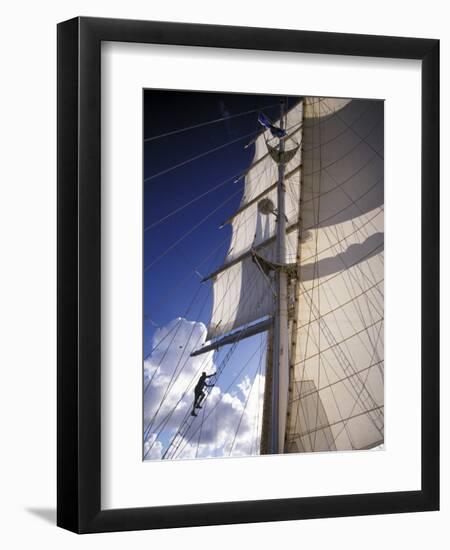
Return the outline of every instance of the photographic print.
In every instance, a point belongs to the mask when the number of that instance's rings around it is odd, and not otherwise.
[[[384,446],[384,221],[384,101],[375,99],[237,94],[146,89],[143,98],[143,460],[201,459],[275,454],[375,450]]]

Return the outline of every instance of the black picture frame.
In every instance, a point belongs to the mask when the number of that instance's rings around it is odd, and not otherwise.
[[[57,503],[57,524],[61,527],[80,533],[287,520],[437,510],[439,506],[439,40],[287,30],[78,17],[58,24],[58,128],[58,308]],[[414,491],[216,503],[105,510],[101,510],[101,428],[100,405],[101,381],[100,356],[101,327],[100,302],[101,291],[100,256],[100,168],[101,164],[100,131],[101,124],[100,53],[102,41],[131,42],[374,57],[422,60],[422,174],[422,243],[421,400],[422,438],[421,467],[422,490]]]

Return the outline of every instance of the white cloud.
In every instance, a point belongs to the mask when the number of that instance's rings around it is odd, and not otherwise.
[[[191,410],[193,401],[193,389],[202,371],[209,373],[215,372],[217,367],[213,362],[213,352],[190,358],[190,352],[200,346],[206,339],[206,328],[202,323],[192,322],[178,317],[156,332],[153,341],[153,352],[144,365],[144,388],[148,386],[144,396],[144,426],[152,425],[147,431],[144,446],[145,459],[161,459],[164,447],[177,431],[187,412]],[[192,424],[180,446],[176,458],[212,457],[245,455],[258,454],[262,412],[262,399],[264,388],[264,376],[251,374],[251,378],[247,375],[237,384],[232,386],[228,392],[220,387],[220,378],[204,403],[204,409],[198,410],[198,417],[192,420]]]
[[[144,443],[144,455],[146,455],[148,460],[153,459],[162,459],[163,446],[161,442],[156,440],[156,434],[150,434]]]

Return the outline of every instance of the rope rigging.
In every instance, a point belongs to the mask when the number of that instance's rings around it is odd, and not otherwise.
[[[239,189],[231,195],[228,199],[220,204],[217,208],[210,212],[196,224],[186,233],[184,234],[178,239],[167,249],[158,257],[151,263],[144,267],[144,272],[146,272],[169,252],[175,248],[179,244],[188,236],[201,226],[203,223],[240,193],[242,193],[242,189]],[[234,229],[236,233],[243,227],[253,220],[249,217],[250,218],[242,219],[240,222]],[[266,172],[268,168],[267,168],[260,174],[259,174],[258,178],[262,178]],[[224,242],[228,241],[228,236],[220,243],[219,248]],[[197,271],[201,264],[198,264],[194,271]]]
[[[160,433],[164,428],[179,405],[192,386],[194,382],[203,368],[208,358],[205,354],[203,361],[190,381],[186,390],[184,391],[174,407],[164,420],[160,423],[156,429],[156,432]],[[174,381],[170,381],[168,388],[163,397],[157,410],[152,419],[152,425],[158,414],[170,390],[174,385],[179,375],[182,371],[188,359],[188,356],[185,362]],[[240,338],[238,338],[230,350],[232,354],[240,340]],[[152,426],[148,425],[145,431],[145,437],[148,437]],[[200,337],[194,345],[194,349],[199,345]],[[217,375],[214,379],[214,385],[217,381]],[[152,446],[148,449],[147,454],[149,453],[152,447]],[[216,373],[221,372],[220,368]]]
[[[165,256],[188,236],[190,235],[199,227],[206,221],[233,199],[239,193],[241,193],[241,189],[239,189],[235,192],[218,206],[214,209],[210,211],[207,215],[198,222],[188,231],[183,234],[178,240],[173,243],[162,253],[158,256],[149,264],[144,268],[144,272],[148,271],[149,269]]]
[[[241,173],[241,171],[221,182],[215,186],[194,198],[183,205],[175,209],[164,216],[158,220],[143,228],[145,232],[157,226],[168,219],[209,194],[225,185],[225,184],[230,182],[234,182]]]
[[[203,123],[199,123],[194,125],[167,132],[156,136],[149,137],[144,139],[144,144],[159,139],[177,134],[209,125],[216,123],[222,122],[244,116],[266,109],[272,108],[276,106],[278,107],[278,103],[270,105],[260,108],[222,117],[208,121]]]
[[[224,239],[221,243],[206,255],[196,267],[192,269],[188,276],[180,281],[176,286],[177,287],[171,289],[170,295],[170,299],[173,299],[174,293],[177,290],[187,282],[191,278],[193,274],[197,272],[198,268],[202,265],[209,259],[211,259],[210,266],[215,262],[214,254],[217,255],[220,249],[225,243],[228,239]],[[157,350],[160,345],[169,337],[173,330],[175,330],[176,325],[174,325],[163,338],[161,338],[158,342],[144,357],[144,361],[148,359],[153,352]],[[186,318],[190,311],[193,304],[195,303],[193,299],[185,311],[182,317],[180,317],[179,322],[181,322],[182,318]],[[157,309],[161,307],[165,302],[167,296],[164,296],[164,299],[159,302],[154,306],[152,306],[152,313]],[[203,285],[199,285],[198,289],[199,288]]]
[[[313,391],[292,396],[291,404],[297,400],[307,427],[298,432],[299,413],[295,415],[294,433],[299,433],[298,437],[309,438],[310,450],[316,450],[318,433],[330,443],[329,436],[336,442],[342,432],[346,432],[352,448],[357,448],[348,429],[349,420],[356,416],[352,414],[359,405],[382,437],[382,409],[373,397],[367,380],[374,367],[382,371],[378,351],[378,342],[382,332],[382,309],[375,295],[382,280],[373,273],[371,261],[363,268],[362,261],[370,258],[379,249],[379,245],[356,261],[350,262],[344,260],[343,252],[362,237],[363,241],[371,234],[367,229],[379,230],[374,221],[383,210],[382,205],[372,212],[365,212],[360,207],[359,200],[381,182],[381,178],[358,198],[351,196],[334,175],[330,167],[353,151],[354,147],[326,166],[321,165],[321,151],[324,144],[320,134],[320,116],[309,125],[312,142],[308,151],[317,150],[317,154],[310,157],[306,176],[311,179],[317,174],[319,187],[322,173],[331,179],[335,186],[323,193],[314,191],[317,181],[312,180],[311,214],[313,218],[308,224],[317,238],[319,225],[322,236],[320,251],[318,242],[306,249],[314,263],[314,275],[311,284],[301,284],[303,290],[298,297],[306,301],[311,317],[295,328],[303,333],[301,357],[292,366],[297,365],[301,372],[297,374],[297,380],[304,380],[306,364],[309,369],[307,378],[311,378],[312,368],[317,386]],[[350,220],[352,231],[344,230],[343,224],[330,224],[330,228],[322,227],[324,220],[320,218],[320,198],[338,188],[362,217]],[[337,418],[336,422],[324,424],[319,421],[318,397],[315,402],[315,419],[308,416],[308,407],[302,407],[308,396],[317,395],[325,389],[329,390],[327,394],[333,400]],[[343,264],[343,270],[319,281],[318,256],[328,250]],[[351,338],[358,341],[370,356],[369,366],[363,368],[358,358],[353,358],[348,333],[341,330],[343,318],[351,329]],[[349,411],[345,407],[345,415],[335,389],[345,385],[354,397]],[[337,277],[342,280],[349,299],[336,295],[335,290],[337,283],[328,284]],[[361,330],[353,324],[353,319],[346,314],[352,307],[362,326]],[[347,177],[348,181],[374,160],[372,155],[363,165]],[[324,427],[342,422],[341,429],[325,432]],[[324,307],[327,317],[325,321],[319,295],[320,290],[327,303]],[[377,153],[358,132],[353,133],[373,151]],[[314,139],[317,134],[312,128],[318,128],[319,146],[315,147]],[[373,316],[374,311],[380,311],[381,319],[375,320]],[[309,339],[314,349],[308,353]],[[319,340],[324,335],[325,349]],[[336,329],[328,327],[328,318]],[[368,304],[363,312],[362,306],[364,301]],[[321,383],[321,371],[326,380]],[[373,330],[375,337],[370,336]],[[310,332],[314,324],[316,328]]]
[[[382,374],[382,361],[378,349],[383,333],[383,294],[379,287],[384,279],[377,280],[377,269],[369,259],[376,253],[376,261],[382,262],[381,254],[377,253],[383,245],[378,245],[355,261],[348,261],[343,253],[362,238],[364,242],[377,228],[377,217],[383,213],[383,205],[367,212],[360,205],[360,200],[381,183],[379,179],[357,198],[352,195],[342,186],[373,161],[372,157],[343,181],[338,182],[330,168],[347,157],[363,142],[379,157],[383,158],[367,140],[378,122],[365,137],[354,131],[359,140],[358,144],[346,151],[338,159],[324,155],[324,164],[322,158],[321,100],[318,104],[319,117],[312,121],[319,134],[312,133],[312,151],[317,150],[318,156],[311,159],[309,172],[302,177],[318,178],[318,194],[313,190],[305,202],[311,203],[313,221],[309,227],[301,227],[298,232],[298,242],[300,247],[302,233],[309,229],[315,230],[309,246],[309,256],[301,261],[311,260],[312,280],[306,279],[311,284],[299,283],[296,300],[301,298],[309,309],[309,318],[295,328],[305,334],[300,361],[293,358],[290,368],[299,367],[299,381],[305,380],[306,362],[314,358],[317,370],[316,389],[306,391],[289,400],[290,405],[297,400],[306,424],[300,436],[308,438],[311,450],[315,450],[322,437],[331,448],[344,430],[352,448],[358,448],[349,428],[350,421],[365,414],[383,439],[384,420],[382,407],[374,397],[369,378],[373,368],[379,368]],[[202,413],[198,415],[197,428],[188,406],[176,431],[164,450],[162,459],[181,458],[187,446],[195,451],[195,457],[199,456],[205,424],[220,402],[223,396],[212,407],[210,395],[240,342],[238,338],[227,352],[215,371],[211,388],[205,387],[206,394]],[[150,443],[144,455],[145,459],[168,425],[176,410],[184,401],[204,364],[210,359],[208,353],[176,403],[162,419],[157,418],[163,405],[189,358],[181,365],[183,350],[158,408],[143,433]],[[330,216],[326,206],[322,212],[320,203],[326,195],[339,190],[351,202]],[[240,189],[191,228],[143,270],[148,270],[237,194]],[[319,392],[328,389],[335,408],[335,416],[324,425]],[[143,229],[149,230],[220,187],[233,180],[234,175]],[[231,457],[256,379],[261,369],[261,359],[253,378],[229,451]],[[342,263],[342,269],[329,275],[324,273],[319,258],[329,251],[336,263]],[[348,225],[341,223],[323,225],[352,205],[360,214],[359,218],[344,218]],[[371,356],[368,366],[361,367],[358,357],[354,357],[353,340]],[[337,390],[340,384],[350,391],[355,400],[344,410]],[[285,189],[291,202],[299,205],[302,200],[299,187],[290,186]],[[220,305],[239,273],[231,277],[228,270],[223,298],[214,308]],[[288,239],[286,249],[288,258],[300,258],[299,253]],[[233,227],[233,238],[237,238],[240,228],[254,220],[249,216]],[[242,307],[251,296],[253,290],[240,295],[238,307]],[[349,298],[343,299],[335,293],[338,283]],[[332,189],[326,180],[325,190],[321,189],[323,175],[335,183]],[[318,397],[311,408],[304,400],[314,394]],[[218,149],[214,148],[182,163],[190,162]],[[297,432],[299,415],[296,414],[293,432]],[[342,323],[352,331],[350,336],[342,330]],[[331,116],[336,115],[347,127],[352,128],[334,111]],[[331,426],[339,426],[336,430],[324,431]],[[189,348],[190,335],[184,349]],[[168,134],[190,130],[186,128]],[[157,371],[155,370],[144,394]],[[149,179],[167,172],[163,171]],[[166,136],[160,135],[148,140]],[[318,138],[319,146],[314,142]]]
[[[180,318],[179,322],[169,332],[175,329],[175,334],[173,335],[171,340],[157,367],[154,371],[149,381],[146,385],[144,390],[144,394],[150,386],[154,378],[158,372],[158,369],[165,357],[168,350],[173,342],[178,330],[181,325],[182,319]],[[150,423],[145,429],[144,433],[148,435],[156,417],[163,404],[165,398],[168,394],[171,388],[176,381],[178,377],[177,375],[174,380],[175,372],[174,371],[166,391],[160,404]],[[200,284],[187,310],[186,315],[195,301],[201,285]],[[223,297],[216,305],[215,310],[219,308],[224,300],[226,295],[226,292]],[[231,281],[227,281],[228,286],[236,280],[239,274],[236,273]],[[200,337],[194,345],[192,351],[199,345]],[[161,340],[150,353],[149,356],[160,345]],[[178,374],[181,372],[189,357],[187,357]],[[244,300],[244,303],[250,299],[250,294],[248,294]],[[192,332],[191,333],[186,344],[185,349],[188,346]],[[204,302],[199,315],[201,315],[206,302]],[[246,223],[246,222],[241,221],[237,228]]]
[[[232,345],[213,378],[213,384],[215,385],[219,377],[237,346],[241,338],[242,331],[240,335]],[[192,424],[193,418],[190,416],[189,409],[186,413],[185,417],[179,430],[174,437],[175,438],[179,432],[183,434],[181,437],[183,439]],[[175,410],[181,402],[195,378],[194,376],[187,389],[180,398],[170,414],[171,417]],[[261,303],[256,304],[256,310],[260,309]],[[171,442],[166,450],[166,454],[173,442]],[[208,389],[206,397],[210,394],[210,387]],[[151,445],[147,451],[147,455],[150,451],[152,446]],[[147,428],[147,437],[150,432]],[[200,371],[201,367],[198,368],[197,373]],[[162,407],[162,401],[159,406]],[[168,392],[166,392],[165,397],[166,397]],[[245,298],[248,299],[249,295]],[[153,441],[155,442],[157,438]],[[198,345],[197,341],[196,345]]]
[[[166,174],[172,171],[189,163],[204,157],[210,154],[220,150],[231,145],[251,136],[255,135],[255,131],[253,131],[220,145],[210,149],[186,160],[165,169],[157,173],[147,177],[142,180],[146,183],[156,178]]]
[[[260,364],[259,362],[255,371],[251,385],[246,397],[244,406],[241,414],[239,420],[230,448],[229,455],[230,457],[234,448],[239,431],[249,402],[257,375],[260,369]]]
[[[188,411],[179,430],[175,435],[163,455],[162,459],[171,458],[178,458],[188,444],[196,435],[200,429],[199,425],[187,438],[187,435],[192,424],[189,419],[194,420],[194,418],[190,416],[190,411]],[[208,419],[222,400],[224,396],[236,382],[246,369],[258,352],[260,352],[260,347],[257,347],[247,361],[243,365],[238,373],[234,377],[228,386],[222,393],[219,399],[209,411],[204,421]],[[215,383],[216,384],[219,377],[228,363],[237,346],[238,342],[236,342],[227,352],[216,374],[218,374]],[[175,447],[172,451],[170,450],[174,445],[175,437],[176,441]]]
[[[186,364],[189,359],[189,354],[180,369],[178,371],[179,362],[182,356],[180,358],[174,371],[161,401],[149,424],[148,423],[144,431],[144,436],[148,437],[149,434],[158,414],[162,407],[166,398],[173,387]],[[178,401],[175,407],[168,416],[167,421],[168,421],[188,390],[187,389]],[[145,387],[144,394],[150,386],[152,381],[158,371],[156,368],[150,380]],[[198,346],[202,337],[200,335],[196,342],[195,342],[191,351],[194,351]],[[185,347],[186,350],[193,333],[193,326]],[[215,309],[218,309],[225,298],[226,292],[221,300],[220,300]],[[251,297],[250,293],[245,297],[244,302],[249,300]],[[237,278],[238,274],[235,274],[231,282],[231,283]],[[152,444],[148,449],[147,454],[149,453],[153,446]],[[189,385],[188,389],[193,382],[195,377],[193,377]],[[165,357],[165,354],[159,364],[160,365]],[[256,308],[259,309],[260,305],[259,303]],[[237,344],[240,339],[239,337],[236,341]],[[206,360],[206,356],[202,364],[203,365]],[[175,336],[171,340],[172,344]],[[196,374],[200,371],[200,366]],[[227,284],[231,284],[229,280]],[[171,346],[169,345],[167,349]]]

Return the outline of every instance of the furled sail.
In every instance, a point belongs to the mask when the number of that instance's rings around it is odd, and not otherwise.
[[[278,138],[273,138],[267,129],[256,139],[254,159],[245,177],[244,192],[240,207],[233,217],[229,220],[232,225],[232,236],[230,246],[223,267],[212,277],[214,298],[211,320],[208,332],[208,339],[220,336],[268,315],[272,315],[274,299],[269,277],[250,253],[254,249],[267,260],[275,261],[275,239],[278,168],[268,151],[278,144]],[[299,175],[301,148],[302,102],[292,108],[286,116],[285,127],[288,135],[285,148],[289,153],[285,159],[286,211],[288,232],[287,261],[294,261],[298,238],[297,227],[300,190]]]
[[[285,452],[302,452],[370,448],[384,442],[383,355],[383,250],[384,236],[383,213],[383,127],[384,107],[382,101],[360,100],[341,100],[326,98],[304,98],[301,201],[297,275],[295,295],[295,311],[291,323],[290,381]]]

